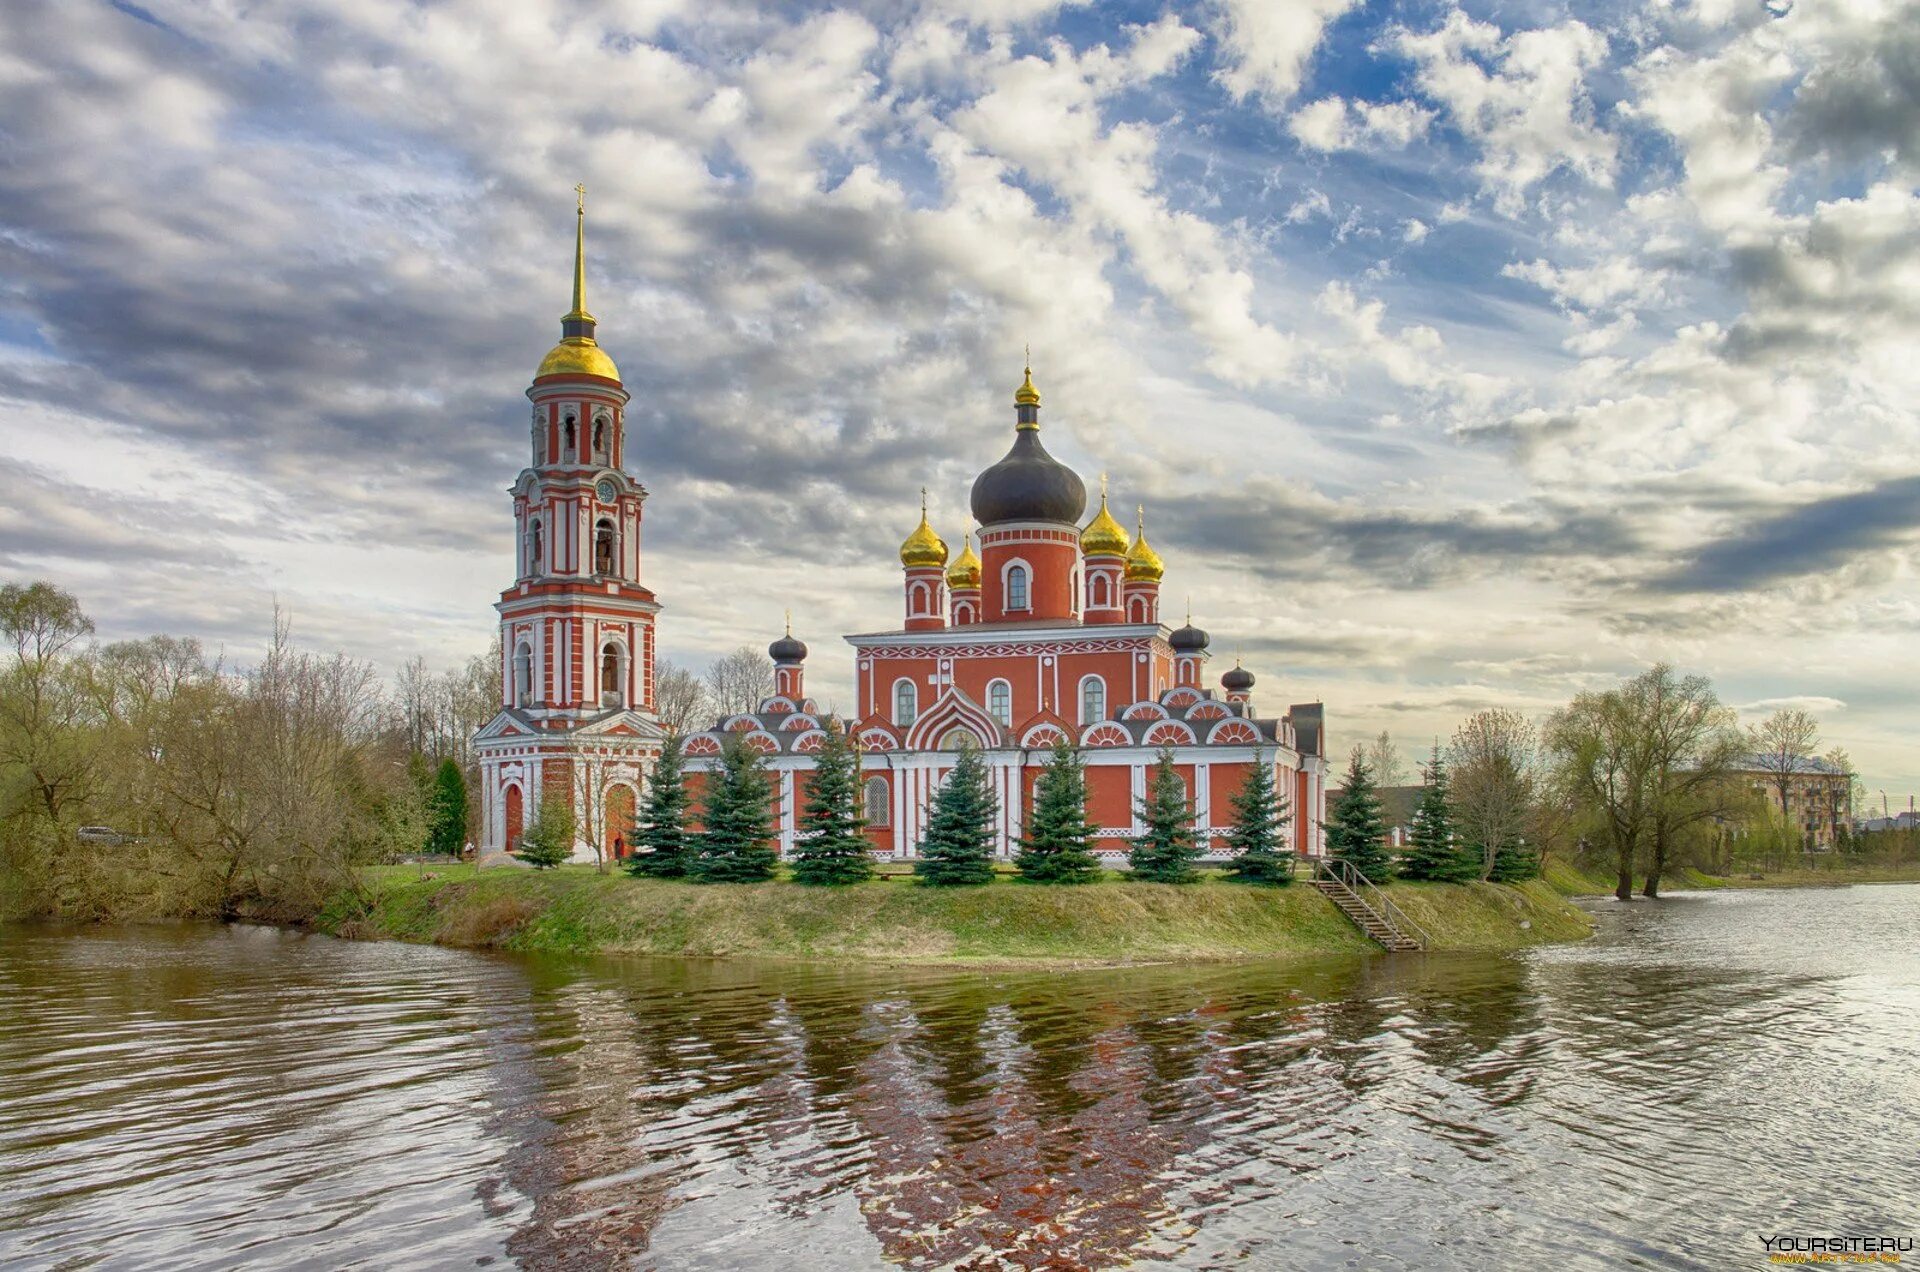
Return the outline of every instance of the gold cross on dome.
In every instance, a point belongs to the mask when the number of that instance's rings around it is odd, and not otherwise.
[[[584,213],[584,196],[587,190],[583,182],[574,186],[577,196],[577,211],[582,214]]]

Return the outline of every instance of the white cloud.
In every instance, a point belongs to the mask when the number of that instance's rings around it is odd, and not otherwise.
[[[1294,112],[1288,119],[1288,129],[1303,146],[1321,152],[1377,148],[1402,148],[1426,133],[1434,113],[1411,102],[1399,101],[1382,103],[1350,102],[1338,95],[1314,101]]]
[[[1455,8],[1440,27],[1422,34],[1401,28],[1391,46],[1419,66],[1415,82],[1425,95],[1443,105],[1455,126],[1480,149],[1477,171],[1501,211],[1511,216],[1523,209],[1528,192],[1553,172],[1563,169],[1598,185],[1611,185],[1617,158],[1617,143],[1595,122],[1585,76],[1605,59],[1609,45],[1603,34],[1574,19],[1555,27],[1523,30],[1507,35],[1490,23],[1476,22]]]
[[[1258,95],[1272,108],[1282,107],[1300,90],[1308,61],[1320,43],[1329,23],[1358,6],[1360,0],[1217,0],[1220,22],[1216,35],[1226,55],[1215,77],[1237,99]]]

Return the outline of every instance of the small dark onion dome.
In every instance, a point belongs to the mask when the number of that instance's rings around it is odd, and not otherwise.
[[[1169,643],[1176,651],[1187,652],[1202,651],[1208,646],[1210,638],[1207,632],[1192,625],[1190,622],[1175,630],[1169,636]]]
[[[1221,685],[1230,692],[1243,692],[1251,689],[1256,681],[1254,675],[1236,664],[1234,668],[1229,670],[1222,676]]]
[[[808,647],[789,633],[774,641],[768,648],[769,655],[776,663],[803,662],[808,653]]]
[[[971,491],[971,507],[975,520],[984,526],[1005,522],[1040,521],[1077,524],[1084,513],[1087,492],[1080,478],[1068,467],[1053,458],[1040,442],[1037,428],[1017,429],[1014,444],[1003,458],[977,476]]]

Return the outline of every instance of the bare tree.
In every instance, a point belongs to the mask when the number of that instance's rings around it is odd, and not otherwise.
[[[1692,828],[1733,815],[1739,801],[1739,787],[1733,775],[1740,760],[1741,743],[1735,712],[1721,704],[1705,676],[1677,677],[1667,664],[1659,664],[1628,684],[1627,691],[1644,718],[1649,783],[1650,853],[1643,893],[1655,899],[1673,847]]]
[[[1481,847],[1483,879],[1491,871],[1496,847],[1533,831],[1540,783],[1540,745],[1535,727],[1517,712],[1493,708],[1471,715],[1455,732],[1448,750],[1452,802],[1460,829],[1469,841]]]
[[[1401,785],[1408,772],[1397,747],[1386,730],[1382,730],[1377,737],[1365,746],[1365,759],[1374,774],[1376,785],[1382,787]]]
[[[743,645],[712,663],[707,676],[707,690],[716,714],[727,716],[753,712],[761,701],[773,694],[773,663],[764,652],[752,646]]]
[[[1623,902],[1631,899],[1635,861],[1646,818],[1647,787],[1641,733],[1626,695],[1619,689],[1602,692],[1583,692],[1551,719],[1547,731],[1548,744],[1556,758],[1555,777],[1569,803],[1583,811],[1613,850],[1617,872],[1616,897]]]
[[[1807,774],[1807,762],[1816,752],[1819,742],[1818,722],[1804,710],[1783,708],[1776,711],[1761,724],[1748,730],[1748,743],[1753,762],[1775,790],[1781,814],[1791,825],[1790,796],[1794,778]]]
[[[700,679],[689,670],[666,660],[658,660],[655,667],[655,713],[670,732],[682,736],[706,727],[709,713],[707,688]]]

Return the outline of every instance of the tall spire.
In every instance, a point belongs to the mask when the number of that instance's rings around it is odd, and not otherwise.
[[[584,228],[584,203],[585,187],[583,183],[575,186],[577,199],[576,246],[571,310],[562,321],[584,320],[590,323],[594,320],[585,307]]]

